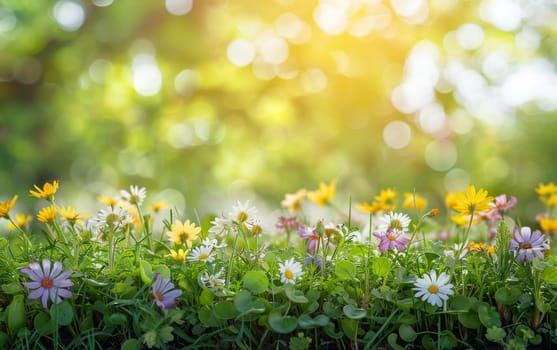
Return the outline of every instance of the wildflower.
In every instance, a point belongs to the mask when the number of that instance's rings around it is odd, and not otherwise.
[[[61,263],[57,261],[54,264],[51,270],[51,261],[48,259],[42,259],[42,265],[36,262],[30,262],[28,268],[22,268],[20,271],[28,275],[32,282],[24,282],[23,285],[28,288],[33,290],[28,296],[29,299],[36,299],[41,298],[43,308],[47,309],[47,303],[49,298],[56,304],[60,303],[63,300],[60,298],[68,298],[72,297],[72,293],[66,288],[74,285],[68,278],[74,272],[72,271],[62,272],[63,267]]]
[[[406,237],[403,231],[397,229],[389,228],[383,232],[374,232],[372,235],[380,239],[379,248],[380,252],[384,252],[390,249],[395,249],[401,252],[405,248],[409,241],[409,238]]]
[[[404,198],[405,196],[402,206],[403,208],[412,209],[422,210],[426,207],[427,203],[426,199],[414,193],[410,193],[406,192],[405,194],[404,192]]]
[[[397,213],[389,212],[391,213],[381,216],[378,220],[378,229],[383,230],[391,229],[398,230],[403,232],[407,232],[409,224],[410,224],[411,220],[409,216],[403,213]]]
[[[291,258],[283,263],[279,263],[279,270],[281,274],[281,282],[285,284],[295,284],[297,279],[303,274],[302,265],[294,260],[294,258]]]
[[[297,212],[301,209],[301,204],[305,198],[307,193],[306,189],[301,189],[296,192],[292,194],[286,194],[284,200],[282,200],[281,205],[286,208],[291,212]]]
[[[174,308],[177,302],[176,300],[183,292],[179,289],[174,289],[174,284],[169,280],[171,279],[166,277],[162,278],[160,274],[156,274],[156,277],[152,287],[152,294],[154,295],[156,304],[163,310],[170,308]]]
[[[277,229],[282,230],[290,231],[298,227],[299,225],[298,217],[296,216],[290,217],[280,216],[277,221],[276,225],[275,225]]]
[[[105,195],[101,195],[97,197],[98,201],[106,205],[111,207],[115,207],[117,205],[118,201],[118,199],[113,197],[103,196]]]
[[[517,201],[516,197],[512,196],[511,197],[511,198],[507,200],[507,196],[505,194],[501,194],[503,195],[496,196],[493,204],[495,208],[501,211],[507,211],[511,209],[516,205]]]
[[[225,279],[221,278],[222,274],[223,276],[224,271],[222,268],[220,271],[214,274],[210,275],[205,270],[200,276],[200,280],[205,287],[213,291],[219,290],[217,289],[225,285]]]
[[[32,216],[24,214],[18,214],[15,214],[15,217],[14,222],[9,222],[8,225],[8,229],[13,230],[11,229],[19,228],[23,228],[26,224],[32,220]]]
[[[533,260],[534,256],[543,259],[545,251],[549,250],[549,241],[546,235],[541,233],[538,229],[532,232],[530,227],[524,226],[520,230],[516,226],[513,235],[513,239],[510,245],[510,249],[515,252],[518,247],[518,253],[517,260],[520,262],[527,258],[528,262]]]
[[[538,187],[535,190],[536,193],[541,196],[548,196],[557,193],[557,187],[553,182],[549,182],[551,183],[545,184],[539,183]]]
[[[305,241],[309,241],[307,244],[307,250],[311,252],[315,252],[318,246],[319,238],[320,238],[315,227],[300,225],[298,229],[298,233],[300,234],[301,239]]]
[[[214,254],[213,247],[209,246],[200,246],[195,248],[190,251],[190,254],[187,259],[189,261],[193,261],[212,262],[214,259]]]
[[[125,190],[121,190],[120,193],[123,199],[133,205],[141,205],[146,197],[147,193],[145,187],[140,188],[137,186],[132,185],[130,186],[130,190],[129,192]]]
[[[381,203],[375,202],[370,203],[372,204],[365,202],[367,203],[362,203],[356,204],[355,208],[363,212],[370,213],[378,213],[383,212],[383,207]]]
[[[424,301],[426,301],[432,305],[441,307],[448,298],[448,296],[454,294],[453,288],[453,284],[449,283],[451,277],[442,271],[438,277],[436,271],[431,270],[429,274],[424,274],[422,278],[418,278],[415,283],[414,291],[416,291],[415,297],[420,298]]]
[[[71,206],[67,206],[69,207],[60,207],[59,206],[58,211],[61,217],[71,224],[76,224],[74,223],[82,224],[84,223],[80,220],[83,218],[88,216],[90,215],[86,215],[78,213],[77,214],[75,207]]]
[[[124,228],[125,226],[133,223],[133,219],[128,211],[120,207],[113,207],[109,206],[108,208],[102,209],[93,217],[89,221],[92,226],[93,231],[97,233],[104,230],[108,228],[111,229],[116,230]]]
[[[187,250],[182,249],[178,249],[177,251],[173,249],[171,249],[169,253],[165,256],[170,257],[177,262],[181,262],[185,261],[187,253]]]
[[[248,222],[246,223],[246,227],[251,234],[255,236],[260,234],[263,232],[263,228],[261,225],[261,224],[260,220],[253,220],[252,222]]]
[[[149,208],[152,211],[156,213],[165,208],[169,206],[169,204],[163,201],[159,202],[157,202],[150,205]]]
[[[191,242],[197,239],[198,235],[202,228],[196,226],[195,224],[187,220],[182,224],[179,220],[176,220],[174,224],[171,225],[171,231],[167,233],[169,240],[173,242],[178,245],[183,244],[187,246],[191,244]]]
[[[232,220],[240,224],[254,220],[257,213],[257,209],[249,204],[249,200],[244,203],[238,201],[236,206],[233,206],[233,211],[229,215]]]
[[[307,265],[311,264],[315,264],[317,266],[322,266],[323,264],[323,259],[319,256],[315,256],[308,254],[304,262]]]
[[[539,222],[540,226],[544,232],[549,233],[557,231],[557,218],[550,219],[550,218],[546,216],[542,216],[539,218]]]
[[[38,221],[45,223],[48,223],[54,221],[56,217],[56,212],[57,214],[56,208],[54,205],[50,205],[50,206],[43,208],[38,212],[37,217]]]
[[[482,251],[488,254],[490,254],[495,253],[495,249],[494,247],[483,242],[478,243],[474,242],[472,242],[467,245],[468,250],[471,251]]]
[[[59,182],[55,179],[52,183],[52,184],[47,182],[44,184],[42,189],[37,186],[38,185],[34,185],[34,190],[30,190],[29,192],[31,196],[37,198],[42,199],[40,198],[46,199],[50,201],[54,195],[56,193],[59,186]]]
[[[379,195],[374,197],[375,202],[379,203],[382,207],[384,211],[394,211],[395,209],[395,204],[394,202],[396,198],[397,192],[390,188],[385,189],[381,190]]]
[[[16,202],[18,198],[18,195],[14,195],[10,202],[9,202],[5,200],[0,203],[0,217],[3,218],[8,218],[9,216],[9,211],[12,209]]]
[[[330,184],[328,185],[321,181],[318,190],[308,192],[307,195],[308,199],[317,204],[323,207],[328,203],[335,194],[336,180],[332,180]]]
[[[233,221],[227,218],[217,216],[210,222],[212,226],[209,228],[208,232],[222,237],[225,233],[231,229],[232,222]]]
[[[455,193],[449,192],[448,192],[445,197],[445,205],[450,209],[454,209],[455,207],[458,203]]]
[[[453,208],[454,210],[458,211],[462,215],[469,215],[472,217],[484,211],[490,210],[492,208],[490,204],[494,197],[489,196],[487,191],[483,189],[480,189],[476,192],[475,186],[471,185],[467,187],[465,194],[459,191],[457,191],[455,195],[456,197],[455,199],[456,203]]]
[[[226,242],[223,242],[219,243],[217,239],[207,238],[203,240],[202,240],[201,244],[204,246],[211,247],[212,250],[215,250],[226,247],[227,246]]]

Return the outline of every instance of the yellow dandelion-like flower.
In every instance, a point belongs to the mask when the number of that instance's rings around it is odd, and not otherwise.
[[[540,197],[540,199],[545,205],[549,207],[553,207],[557,205],[557,194],[551,194],[546,197]]]
[[[404,192],[404,201],[402,205],[403,208],[412,209],[423,210],[427,205],[427,201],[425,198],[418,195],[414,193],[410,193],[406,192],[405,194]]]
[[[115,207],[119,200],[119,199],[112,197],[101,195],[97,197],[97,199],[98,201],[106,205],[111,207]]]
[[[452,192],[448,192],[445,197],[445,203],[447,207],[447,208],[452,209],[456,208],[455,207],[458,203],[456,195]]]
[[[360,203],[355,205],[355,208],[363,212],[370,213],[382,213],[384,210],[383,205],[380,204],[382,203],[374,202],[370,204],[368,203]]]
[[[17,213],[19,214],[15,214],[15,218],[13,223],[11,222],[8,223],[8,229],[12,230],[16,228],[23,228],[26,224],[32,220],[32,216],[25,214]]]
[[[455,195],[456,204],[454,205],[453,209],[459,212],[460,214],[465,215],[475,216],[481,212],[486,211],[492,209],[492,206],[489,204],[495,199],[491,196],[489,196],[487,191],[483,189],[476,191],[475,186],[471,185],[466,188],[466,193],[464,193],[457,191]]]
[[[335,194],[336,180],[332,180],[328,186],[325,182],[320,182],[319,188],[316,190],[307,192],[308,199],[322,207],[326,206],[326,205]]]
[[[41,209],[37,215],[37,218],[40,222],[47,223],[51,222],[55,220],[57,211],[55,205],[51,205],[49,206]]]
[[[181,262],[185,261],[187,254],[187,250],[181,249],[175,250],[171,249],[169,253],[165,256],[170,257],[177,262]]]
[[[82,224],[84,223],[80,220],[88,217],[91,215],[85,214],[77,213],[75,207],[71,206],[67,206],[69,207],[59,207],[58,210],[59,213],[62,218],[71,223],[76,223]]]
[[[59,181],[55,180],[51,183],[47,182],[44,184],[42,189],[36,185],[34,185],[34,191],[33,189],[29,191],[30,195],[33,197],[41,199],[45,199],[50,200],[54,195],[57,191],[59,186]]]
[[[0,217],[3,218],[8,218],[9,216],[9,212],[13,207],[17,201],[18,197],[18,195],[14,195],[10,202],[9,202],[5,200],[0,203]]]
[[[549,182],[551,183],[545,184],[539,183],[538,187],[535,190],[536,193],[541,196],[548,196],[557,193],[557,187],[553,182]]]
[[[389,188],[381,190],[379,195],[375,196],[374,200],[384,205],[390,205],[394,206],[394,201],[396,198],[397,193],[394,189]]]
[[[150,210],[156,213],[165,208],[169,206],[169,204],[163,201],[159,202],[157,202],[152,204],[149,206]]]
[[[539,222],[540,226],[545,233],[551,233],[557,231],[557,218],[552,219],[544,216],[539,219]]]
[[[178,245],[182,245],[183,244],[187,246],[198,237],[198,235],[202,228],[196,226],[196,225],[188,220],[182,223],[177,219],[174,224],[171,225],[171,231],[167,233],[169,240],[173,242]]]
[[[297,212],[300,210],[301,204],[306,197],[307,193],[306,189],[301,189],[296,192],[292,194],[287,194],[286,193],[285,198],[281,203],[281,205],[286,208],[292,213]]]

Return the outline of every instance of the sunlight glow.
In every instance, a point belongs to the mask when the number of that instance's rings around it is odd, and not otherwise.
[[[184,15],[188,13],[192,10],[193,4],[193,0],[165,0],[165,6],[168,12],[176,16],[180,16]]]
[[[54,16],[56,20],[62,29],[66,31],[75,31],[79,29],[85,21],[85,10],[81,3],[74,1],[58,1],[55,5],[53,11]]]
[[[457,41],[462,48],[469,50],[474,50],[479,48],[482,44],[484,40],[485,35],[482,27],[477,24],[472,23],[468,23],[460,26],[456,32],[456,37]]]
[[[227,56],[230,61],[235,65],[241,67],[246,66],[253,62],[256,54],[255,46],[248,40],[244,39],[236,39],[229,44],[227,48]]]
[[[162,74],[153,56],[146,54],[140,54],[134,57],[132,65],[133,83],[134,88],[141,96],[151,96],[155,95],[160,91],[162,84]]]
[[[13,11],[8,8],[0,8],[0,34],[9,32],[16,28],[17,21],[16,16],[14,15]]]
[[[400,121],[391,121],[383,130],[383,139],[386,145],[391,148],[396,149],[401,149],[405,147],[410,143],[412,136],[412,132],[410,127],[407,123]]]
[[[484,0],[479,9],[480,16],[484,21],[493,25],[499,29],[505,31],[515,31],[520,27],[523,15],[523,11],[520,5],[516,1],[510,0]]]
[[[448,170],[453,167],[457,160],[458,156],[457,150],[455,145],[450,141],[432,140],[426,147],[424,153],[424,157],[426,162],[431,169],[439,171],[444,171]]]

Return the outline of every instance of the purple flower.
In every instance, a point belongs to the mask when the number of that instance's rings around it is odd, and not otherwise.
[[[183,292],[179,289],[174,289],[174,284],[170,280],[170,278],[163,278],[160,274],[156,274],[156,278],[153,284],[152,292],[155,298],[156,304],[163,310],[168,308],[172,308],[176,306],[176,300]]]
[[[409,242],[409,238],[406,237],[403,231],[395,229],[390,228],[383,232],[374,232],[372,235],[380,239],[379,248],[380,252],[384,252],[389,249],[396,249],[400,251],[404,249]]]
[[[517,201],[516,197],[512,196],[508,201],[507,199],[507,195],[503,194],[496,197],[494,205],[496,209],[498,209],[502,211],[507,211],[514,207],[516,205]]]
[[[307,245],[307,249],[309,252],[313,252],[315,253],[319,239],[320,238],[315,227],[300,225],[298,229],[298,233],[300,234],[302,240],[307,241],[309,241]]]
[[[525,259],[532,261],[535,255],[540,259],[544,259],[544,252],[550,249],[548,236],[542,234],[538,229],[532,232],[530,227],[525,226],[519,230],[517,226],[513,233],[513,239],[510,245],[510,249],[515,252],[518,247],[518,255],[517,260],[521,262]]]
[[[49,297],[56,305],[62,301],[61,297],[68,298],[72,297],[72,293],[68,290],[64,288],[73,286],[73,282],[67,278],[74,272],[72,271],[62,272],[63,267],[61,263],[57,261],[54,264],[51,270],[51,261],[48,259],[42,259],[42,266],[36,262],[30,262],[28,268],[21,268],[21,272],[22,272],[28,275],[32,282],[24,282],[23,285],[28,288],[33,290],[28,296],[29,299],[36,299],[41,298],[42,305],[46,310]]]

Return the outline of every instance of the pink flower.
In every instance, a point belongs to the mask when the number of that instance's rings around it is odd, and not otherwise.
[[[28,275],[32,282],[24,282],[23,285],[28,288],[33,290],[28,297],[30,299],[36,299],[41,298],[42,305],[46,310],[49,299],[56,304],[61,302],[62,298],[68,298],[72,297],[72,293],[68,290],[64,288],[73,286],[73,282],[67,278],[74,272],[72,271],[62,272],[63,267],[61,263],[57,261],[54,264],[51,270],[51,261],[48,259],[42,259],[42,265],[36,262],[30,262],[28,268],[22,268],[20,271]]]
[[[390,228],[383,232],[374,232],[372,235],[380,239],[379,248],[380,252],[384,252],[389,249],[396,249],[399,251],[403,250],[409,242],[409,238],[406,237],[403,231]]]
[[[507,195],[503,194],[496,197],[495,200],[494,207],[502,211],[507,211],[514,207],[516,205],[517,201],[516,197],[512,196],[508,201],[507,199]]]
[[[530,227],[525,226],[519,230],[517,226],[513,233],[513,239],[510,245],[510,250],[515,251],[518,247],[518,253],[517,260],[520,262],[525,260],[532,261],[534,256],[543,259],[545,251],[549,250],[549,240],[546,235],[542,234],[538,229],[532,232]]]
[[[313,227],[301,225],[298,229],[298,233],[300,234],[301,239],[305,241],[309,241],[307,244],[307,251],[315,253],[319,239],[320,238],[315,227]]]
[[[168,308],[172,308],[176,306],[176,300],[183,292],[179,289],[174,289],[174,284],[170,280],[170,278],[162,278],[160,274],[156,274],[156,278],[153,284],[152,291],[153,296],[154,294],[156,304],[163,310]]]

